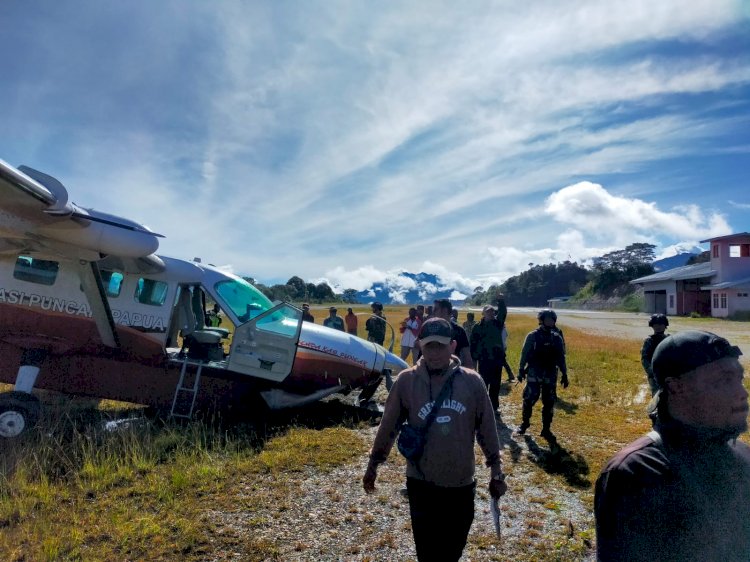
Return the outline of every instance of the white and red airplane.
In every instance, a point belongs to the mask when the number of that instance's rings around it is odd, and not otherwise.
[[[260,395],[270,409],[304,405],[331,394],[360,389],[359,402],[369,400],[385,375],[408,366],[397,356],[378,345],[337,330],[302,321],[300,309],[286,303],[273,303],[245,280],[208,265],[155,255],[160,235],[127,219],[80,207],[69,201],[66,189],[57,179],[25,166],[15,168],[0,160],[0,381],[16,385],[13,391],[0,393],[0,439],[16,437],[37,423],[41,406],[31,390],[38,388],[149,405],[177,416],[190,417],[195,407],[248,411]],[[206,302],[216,303],[234,328],[233,332],[205,325]]]

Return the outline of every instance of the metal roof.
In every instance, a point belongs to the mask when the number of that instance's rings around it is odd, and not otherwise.
[[[635,279],[630,281],[630,284],[638,284],[665,281],[690,279],[711,277],[717,274],[717,271],[711,269],[711,262],[701,263],[674,268],[661,272]]]
[[[743,279],[728,281],[711,285],[707,285],[702,287],[702,289],[707,290],[719,290],[737,286],[744,286],[742,285],[750,286],[750,277]]]
[[[700,243],[703,243],[715,241],[720,241],[735,238],[741,238],[750,236],[750,233],[746,232],[739,233],[733,234],[712,238],[700,241]]]

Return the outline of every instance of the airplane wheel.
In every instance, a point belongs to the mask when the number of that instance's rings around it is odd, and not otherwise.
[[[10,439],[18,437],[27,432],[35,426],[39,419],[41,407],[39,401],[35,396],[25,392],[11,391],[13,392],[0,393],[0,438]]]

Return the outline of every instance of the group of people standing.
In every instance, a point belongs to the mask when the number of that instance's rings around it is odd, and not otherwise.
[[[740,350],[712,332],[687,331],[670,337],[664,333],[669,323],[664,315],[654,315],[649,323],[655,333],[644,341],[641,357],[653,395],[650,412],[654,430],[618,452],[603,469],[596,483],[595,510],[598,561],[708,560],[750,560],[750,448],[735,439],[747,430],[748,394],[742,383],[744,370],[739,362]],[[384,462],[398,437],[399,451],[407,457],[407,487],[413,535],[419,560],[460,560],[474,515],[475,477],[474,443],[478,441],[490,471],[489,494],[495,499],[507,493],[494,414],[498,405],[494,394],[505,366],[504,324],[492,306],[484,308],[481,321],[462,329],[451,316],[451,311],[436,301],[432,316],[415,326],[419,314],[411,311],[404,327],[415,337],[407,339],[423,356],[414,366],[400,373],[388,397],[363,480],[365,492],[374,491],[379,465]],[[538,312],[539,326],[525,337],[517,379],[527,381],[523,395],[523,412],[518,434],[528,430],[533,404],[542,397],[542,437],[555,440],[550,430],[559,371],[562,388],[568,387],[565,341],[554,311],[547,309]],[[401,434],[415,435],[421,435],[419,454],[414,456],[401,446]],[[458,350],[461,344],[470,353],[466,365]],[[476,360],[479,372],[472,370]]]
[[[378,302],[371,303],[371,316],[366,320],[365,327],[368,334],[367,340],[383,346],[385,340],[386,332],[386,319],[383,313],[383,305]],[[323,325],[330,328],[339,330],[356,336],[358,332],[358,318],[351,307],[347,309],[347,313],[343,318],[338,315],[338,310],[334,305],[329,308],[329,316],[323,320]],[[310,308],[308,303],[302,303],[302,321],[315,322],[314,316],[310,313]]]
[[[507,311],[504,301],[483,308],[481,322],[473,322],[473,312],[464,328],[460,326],[449,299],[435,300],[432,310],[413,307],[401,325],[403,359],[412,354],[415,365],[401,372],[390,390],[363,480],[365,492],[374,491],[378,466],[385,461],[396,439],[406,434],[421,436],[421,447],[416,457],[408,456],[399,440],[399,449],[407,458],[407,486],[413,535],[419,560],[458,560],[461,556],[474,515],[475,478],[474,441],[479,443],[490,471],[489,494],[497,499],[507,490],[500,460],[497,421],[502,371],[506,370],[509,382],[516,379],[507,360],[507,330],[505,326]],[[519,380],[528,379],[524,395],[524,419],[518,430],[523,434],[528,426],[532,407],[541,394],[543,402],[543,437],[555,439],[549,430],[554,402],[558,367],[563,372],[562,383],[568,386],[562,335],[555,327],[556,315],[549,310],[539,314],[539,328],[528,335],[524,343],[518,375]]]

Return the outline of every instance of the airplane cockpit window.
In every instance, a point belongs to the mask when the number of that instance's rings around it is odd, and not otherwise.
[[[14,270],[13,277],[20,280],[45,285],[54,285],[59,268],[59,263],[55,261],[43,260],[26,256],[18,256]]]
[[[260,330],[276,333],[290,338],[296,336],[298,325],[301,321],[302,315],[302,311],[284,303],[278,310],[257,321],[257,329]]]
[[[123,280],[123,274],[119,272],[105,270],[101,270],[100,273],[103,285],[105,289],[107,296],[111,298],[118,297],[121,291],[121,287]]]
[[[140,278],[137,284],[135,295],[135,300],[142,304],[157,306],[163,305],[166,299],[168,288],[168,284],[161,281],[145,278]]]
[[[271,301],[257,289],[243,280],[228,279],[218,282],[215,286],[215,290],[219,296],[233,312],[243,324],[265,311],[270,309],[274,306]]]

